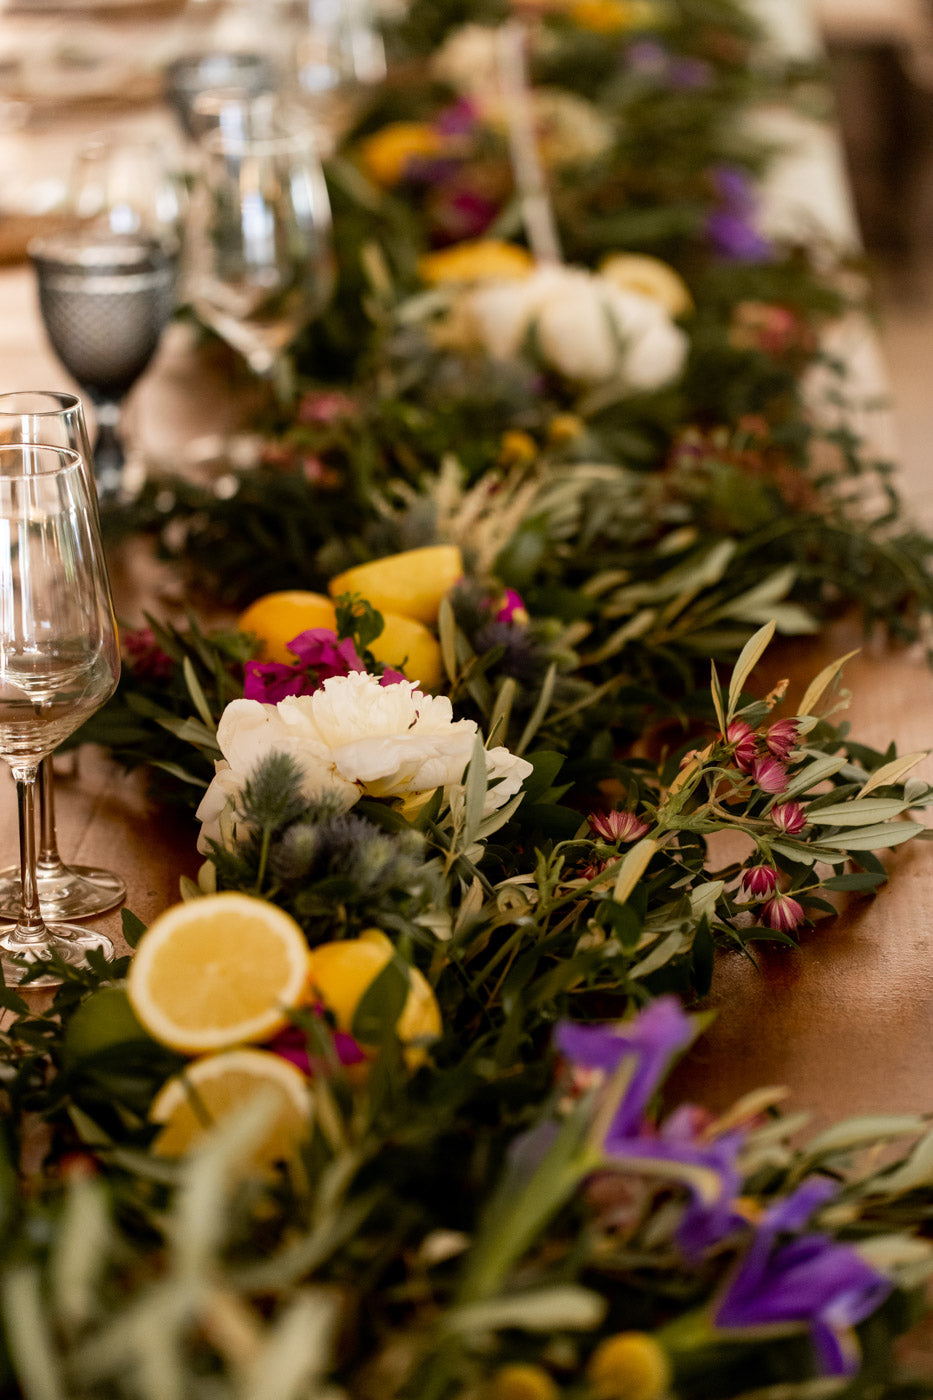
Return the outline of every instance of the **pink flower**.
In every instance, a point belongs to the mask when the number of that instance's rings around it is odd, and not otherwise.
[[[290,1025],[278,1033],[264,1048],[291,1062],[311,1079],[326,1068],[322,1058],[310,1056],[308,1052],[308,1037],[299,1026]],[[332,1031],[334,1050],[341,1065],[350,1066],[363,1062],[367,1057],[364,1052],[349,1032]],[[323,1018],[323,1007],[314,1007],[315,1014]]]
[[[511,588],[506,588],[503,594],[493,605],[498,608],[495,615],[495,620],[500,623],[528,623],[528,614],[523,599],[517,591]]]
[[[613,811],[606,813],[591,813],[587,819],[593,833],[609,842],[631,842],[643,836],[649,829],[647,824],[628,811]]]
[[[728,725],[726,737],[728,743],[733,746],[733,758],[736,765],[743,772],[750,772],[755,761],[757,749],[757,739],[755,733],[744,720],[734,720]]]
[[[763,791],[773,794],[782,792],[788,786],[788,776],[783,764],[770,755],[756,758],[751,769],[754,780]]]
[[[804,919],[804,912],[801,904],[787,894],[777,891],[760,910],[760,917],[763,924],[777,931],[792,932]]]
[[[777,884],[777,872],[774,867],[762,864],[746,869],[743,873],[742,886],[748,898],[761,898],[772,894]]]
[[[353,416],[357,411],[356,401],[337,389],[306,393],[301,400],[297,413],[298,421],[304,424],[329,424],[338,419]]]
[[[138,629],[121,632],[122,646],[133,674],[142,679],[157,681],[169,679],[174,671],[174,662],[156,642],[151,628],[143,627]]]
[[[781,762],[786,761],[798,738],[799,727],[796,721],[785,719],[776,722],[769,727],[765,735],[765,743],[770,753]]]
[[[800,804],[793,801],[773,806],[770,814],[772,822],[781,831],[789,835],[798,835],[806,825],[806,813],[804,807]]]
[[[297,664],[246,662],[244,678],[244,698],[274,705],[288,696],[310,694],[319,689],[325,680],[333,676],[345,676],[353,672],[362,672],[366,669],[351,638],[337,639],[336,633],[327,628],[313,628],[303,632],[286,645],[297,658]],[[382,685],[395,684],[405,679],[398,671],[386,667],[380,678]]]

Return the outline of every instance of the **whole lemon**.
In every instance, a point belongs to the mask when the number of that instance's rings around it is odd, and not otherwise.
[[[337,1029],[351,1033],[358,1007],[368,989],[393,956],[393,945],[385,934],[376,929],[369,929],[356,939],[336,941],[320,945],[311,951],[311,982],[313,990],[333,1016]],[[395,1030],[403,1044],[440,1035],[442,1027],[440,1011],[431,986],[417,968],[408,967],[409,993],[396,1023]],[[416,1046],[409,1049],[406,1059],[412,1067],[424,1059],[424,1050]]]
[[[424,690],[435,690],[441,682],[443,671],[441,652],[438,642],[426,626],[414,619],[386,611],[383,615],[384,631],[368,645],[375,659],[390,667],[401,670],[408,679],[419,682]]]
[[[334,599],[343,594],[358,594],[382,613],[396,613],[429,624],[436,622],[442,599],[463,574],[463,562],[460,549],[452,545],[434,545],[406,551],[352,567],[332,579],[327,588]]]
[[[255,634],[262,642],[261,660],[294,665],[295,658],[286,645],[302,632],[314,628],[336,628],[336,610],[330,597],[309,591],[297,590],[287,590],[264,595],[253,602],[237,619],[238,630]]]

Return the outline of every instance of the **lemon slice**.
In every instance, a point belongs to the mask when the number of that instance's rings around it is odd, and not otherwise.
[[[330,598],[310,591],[286,590],[265,595],[254,601],[237,619],[239,630],[255,634],[263,643],[261,660],[294,665],[296,659],[286,644],[304,631],[314,628],[328,628],[332,630],[336,628],[336,610]]]
[[[400,614],[429,624],[437,621],[441,600],[463,574],[463,562],[459,548],[451,545],[434,545],[406,551],[356,566],[333,578],[327,588],[334,599],[344,593],[359,594],[376,609]]]
[[[288,1023],[287,1010],[302,1003],[309,978],[309,953],[301,928],[287,913],[266,901],[230,891],[175,905],[157,918],[140,941],[128,973],[127,986],[132,1008],[142,1025],[157,1041],[184,1053],[197,1054],[267,1039]]]
[[[152,1147],[159,1155],[175,1157],[184,1154],[216,1124],[260,1097],[269,1101],[270,1110],[261,1138],[251,1147],[249,1162],[260,1169],[294,1156],[309,1127],[312,1103],[308,1082],[296,1065],[269,1051],[252,1048],[239,1048],[192,1061],[182,1074],[167,1081],[150,1106],[150,1120],[163,1125]]]

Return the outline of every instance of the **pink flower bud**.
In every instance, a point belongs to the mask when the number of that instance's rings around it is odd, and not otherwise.
[[[498,608],[495,614],[495,621],[502,623],[524,624],[528,622],[529,618],[523,599],[517,591],[511,588],[506,588],[504,593],[494,606]]]
[[[760,917],[763,924],[777,931],[790,932],[797,928],[800,923],[804,921],[804,912],[802,906],[790,896],[779,891],[760,909]]]
[[[756,783],[764,792],[774,794],[782,792],[788,786],[788,776],[783,764],[769,754],[755,760],[752,767],[752,775]]]
[[[647,824],[628,811],[613,811],[606,813],[593,813],[587,818],[593,833],[611,843],[634,841],[643,836],[649,829]]]
[[[806,813],[804,808],[800,803],[788,802],[773,806],[770,814],[772,822],[781,831],[788,835],[798,835],[806,825]]]
[[[746,869],[743,873],[742,885],[747,896],[751,898],[761,898],[772,894],[777,884],[777,872],[774,867],[762,864]]]
[[[755,760],[757,749],[757,741],[755,733],[744,720],[734,720],[728,726],[726,738],[728,743],[733,746],[733,758],[736,765],[741,771],[746,773],[750,772]]]
[[[776,722],[769,727],[765,735],[765,743],[770,753],[781,762],[786,761],[798,738],[799,727],[796,721],[784,719]]]

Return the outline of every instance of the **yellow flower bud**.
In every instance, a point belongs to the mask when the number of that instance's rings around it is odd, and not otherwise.
[[[562,413],[556,415],[549,423],[547,433],[549,441],[554,444],[560,444],[568,442],[577,437],[584,431],[585,425],[583,420],[577,415],[570,413]]]
[[[540,1365],[516,1363],[503,1366],[497,1370],[492,1380],[492,1400],[557,1400],[559,1393],[557,1386],[549,1374]]]
[[[502,436],[500,447],[499,460],[500,464],[507,466],[527,465],[534,461],[538,454],[538,447],[534,440],[528,433],[521,430],[507,430]]]
[[[587,1375],[595,1400],[661,1400],[671,1382],[671,1368],[665,1352],[652,1336],[642,1332],[633,1331],[616,1334],[607,1338],[598,1345],[588,1364]]]
[[[385,187],[392,187],[402,180],[410,160],[420,157],[425,158],[437,157],[442,151],[444,145],[443,136],[427,123],[411,122],[397,122],[387,125],[361,141],[358,150],[361,166],[373,181]]]
[[[616,34],[635,27],[644,26],[649,20],[654,7],[638,0],[576,0],[570,7],[570,16],[580,27],[600,34]]]
[[[534,268],[534,261],[528,250],[518,245],[491,238],[465,241],[421,256],[418,261],[418,272],[422,280],[431,284],[526,278]]]

